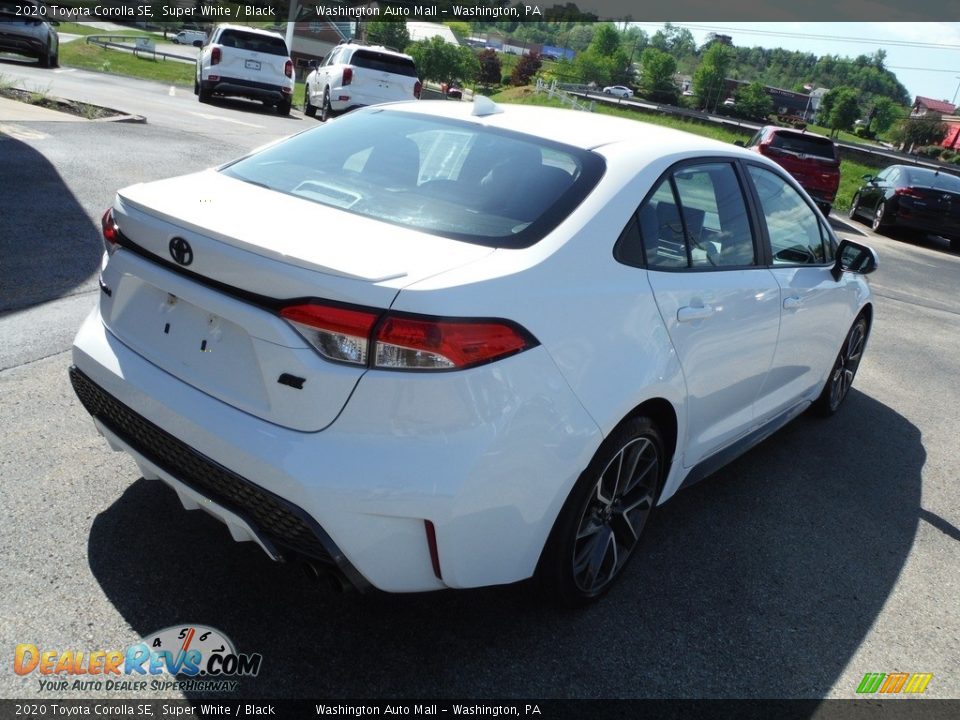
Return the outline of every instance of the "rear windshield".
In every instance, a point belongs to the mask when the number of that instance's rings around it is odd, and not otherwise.
[[[357,50],[351,60],[351,64],[356,67],[364,68],[411,77],[417,77],[417,71],[414,61],[409,58],[400,57],[374,51],[364,50]]]
[[[905,168],[903,172],[905,184],[909,185],[933,188],[953,192],[960,192],[960,179],[956,176],[946,173],[937,173],[934,171],[917,168]]]
[[[225,47],[235,47],[242,50],[258,52],[275,55],[287,56],[288,52],[283,38],[229,29],[222,32],[218,43]]]
[[[783,132],[778,132],[773,135],[771,142],[772,147],[796,153],[818,157],[831,160],[835,160],[834,145],[831,140],[815,136]]]
[[[467,122],[380,109],[361,110],[275,145],[221,169],[224,174],[313,202],[382,221],[480,245],[514,248],[531,246],[566,218],[592,189],[604,171],[604,161],[594,153],[521,134],[497,130]]]

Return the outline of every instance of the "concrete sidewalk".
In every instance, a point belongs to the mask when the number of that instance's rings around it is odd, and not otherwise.
[[[53,110],[6,98],[0,96],[0,122],[31,122],[35,121],[54,122],[89,122],[89,120],[73,114]]]

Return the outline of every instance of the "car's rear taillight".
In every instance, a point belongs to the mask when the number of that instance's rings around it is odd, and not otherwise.
[[[286,77],[291,78],[293,77],[293,64],[292,60],[287,59],[285,63],[284,73]]]
[[[414,86],[413,94],[415,98],[420,99],[422,90],[422,83],[417,79]]]
[[[895,189],[895,195],[902,197],[907,197],[913,199],[923,199],[924,195],[916,189],[912,187],[901,187]]]
[[[343,69],[342,80],[342,85],[346,86],[347,85],[351,84],[353,75],[353,69],[350,67],[346,67]]]
[[[211,51],[211,64],[214,65],[219,64],[221,60],[221,48],[214,46]]]
[[[119,239],[119,229],[112,216],[112,208],[108,208],[104,213],[101,219],[101,226],[105,249],[108,255],[112,255],[118,247]]]
[[[507,357],[537,345],[537,341],[524,329],[512,322],[498,319],[446,318],[441,319],[403,313],[382,313],[375,310],[312,302],[285,307],[279,313],[324,357],[333,361],[383,369],[431,371],[464,369]]]
[[[357,365],[367,365],[368,359],[369,339],[373,328],[379,316],[376,312],[330,305],[310,303],[291,306],[282,309],[279,314],[294,326],[301,335],[323,356],[331,360]]]
[[[388,315],[377,328],[374,364],[378,368],[398,369],[441,370],[460,369],[482,364],[514,354],[531,346],[531,336],[514,324],[499,320],[445,319],[439,320],[403,315]]]

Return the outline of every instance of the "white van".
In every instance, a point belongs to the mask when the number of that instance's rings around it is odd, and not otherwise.
[[[197,47],[202,47],[206,40],[206,32],[195,30],[181,30],[177,35],[172,38],[172,42],[176,44],[191,45]]]

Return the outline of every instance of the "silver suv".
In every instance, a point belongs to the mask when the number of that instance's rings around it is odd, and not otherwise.
[[[55,26],[60,23],[46,20],[48,12],[46,5],[42,5],[34,0],[0,0],[0,52],[10,52],[38,58],[41,68],[55,68],[59,66],[59,39]]]
[[[280,34],[251,27],[225,24],[216,27],[197,58],[194,92],[202,103],[209,103],[214,95],[242,97],[257,100],[276,107],[281,116],[290,112],[294,87],[293,65],[284,39]]]
[[[419,99],[422,87],[414,60],[410,56],[385,47],[368,45],[351,40],[337,46],[306,78],[304,113],[312,118],[320,109],[320,118],[324,121],[336,115],[355,108],[381,103],[414,99]]]

